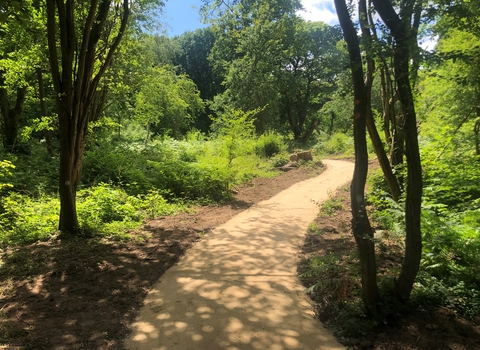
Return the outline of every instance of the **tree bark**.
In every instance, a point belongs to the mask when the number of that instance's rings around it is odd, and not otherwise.
[[[368,313],[375,313],[377,308],[378,296],[378,291],[376,277],[376,272],[375,251],[373,237],[373,232],[366,212],[364,192],[368,167],[368,156],[366,144],[366,127],[367,101],[366,90],[363,79],[363,69],[358,37],[356,31],[350,18],[346,4],[344,0],[334,0],[340,24],[342,28],[344,37],[348,47],[354,88],[354,134],[355,156],[355,165],[354,174],[351,185],[352,225],[352,230],[358,248],[360,259],[362,282],[362,296],[366,309]]]
[[[403,302],[409,299],[420,263],[422,249],[421,222],[421,202],[423,185],[422,180],[422,172],[417,133],[417,124],[413,96],[410,83],[409,69],[410,51],[410,43],[411,37],[406,29],[410,26],[411,17],[400,18],[396,13],[390,1],[382,0],[373,0],[375,8],[391,32],[395,40],[394,59],[395,81],[396,79],[399,95],[399,99],[404,111],[405,121],[404,126],[406,146],[407,170],[406,205],[405,211],[406,222],[406,231],[405,254],[400,274],[397,281],[396,290],[398,299]]]
[[[65,233],[76,234],[81,233],[76,212],[76,192],[80,179],[82,168],[82,161],[89,120],[94,117],[93,107],[97,94],[97,88],[102,77],[111,64],[115,52],[120,42],[126,28],[129,16],[129,0],[123,0],[121,5],[113,5],[118,10],[115,6],[124,6],[118,34],[110,43],[98,45],[105,27],[107,19],[112,8],[112,0],[92,0],[86,17],[81,28],[76,27],[78,20],[75,16],[75,0],[47,0],[47,33],[50,63],[55,91],[60,135],[60,167],[59,188],[61,208],[60,213],[59,230]],[[60,59],[57,50],[57,16],[61,52]],[[100,55],[104,60],[99,60]]]

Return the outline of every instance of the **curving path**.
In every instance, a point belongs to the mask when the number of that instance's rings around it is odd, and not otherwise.
[[[313,315],[312,307],[296,274],[297,256],[308,226],[315,218],[319,210],[317,203],[328,199],[328,192],[350,181],[353,173],[353,164],[345,161],[323,160],[328,169],[317,177],[296,184],[268,200],[259,203],[236,216],[207,235],[190,249],[177,265],[168,270],[153,287],[146,298],[138,319],[132,326],[132,331],[125,343],[125,348],[133,350],[211,350],[224,349],[228,350],[335,349],[344,349]]]

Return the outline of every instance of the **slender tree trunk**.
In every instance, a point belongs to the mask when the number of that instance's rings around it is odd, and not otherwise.
[[[478,104],[477,102],[476,113],[476,117],[477,117],[474,128],[475,138],[476,151],[476,155],[480,155],[480,142],[479,138],[480,128],[480,102]],[[480,101],[480,89],[477,86],[476,90],[477,96],[477,101]]]
[[[479,138],[480,130],[480,119],[477,119],[474,128],[475,137],[476,155],[480,155],[480,142]]]
[[[44,84],[43,77],[43,73],[41,69],[42,68],[37,68],[36,70],[39,89],[39,94],[40,108],[42,116],[43,117],[47,117],[47,110],[45,102]],[[52,141],[51,131],[49,129],[45,129],[44,131],[44,135],[46,143],[46,147],[47,151],[50,156],[53,156],[53,152]]]
[[[387,83],[388,73],[385,68],[382,67],[380,70],[381,84],[382,88],[383,120],[383,130],[385,137],[386,143],[390,146],[392,142],[392,139],[390,131],[390,111],[391,107],[390,104],[391,92],[390,85]]]
[[[343,34],[348,46],[354,89],[354,133],[355,155],[355,167],[353,179],[351,184],[352,228],[353,234],[358,248],[360,259],[362,282],[362,296],[367,312],[372,313],[376,312],[378,297],[378,291],[376,279],[376,272],[375,251],[373,237],[373,232],[366,212],[364,192],[368,167],[368,156],[366,144],[366,128],[367,100],[366,91],[363,79],[363,70],[359,42],[356,31],[350,18],[346,4],[344,0],[334,0],[340,24],[343,30]]]
[[[405,256],[402,264],[402,268],[396,286],[396,293],[400,301],[405,301],[409,299],[420,264],[422,248],[421,223],[421,202],[423,185],[422,180],[422,172],[418,141],[416,116],[415,112],[413,96],[410,83],[409,69],[410,51],[410,38],[406,29],[410,24],[411,18],[399,18],[390,1],[380,0],[373,0],[375,8],[391,32],[395,40],[394,61],[395,77],[398,87],[399,99],[404,111],[405,119],[404,125],[406,146],[407,168],[406,207],[405,209],[406,227]]]
[[[364,45],[366,52],[367,72],[365,80],[366,109],[366,125],[377,157],[393,199],[398,202],[401,192],[397,179],[393,173],[384,148],[376,127],[372,112],[371,103],[371,93],[374,76],[375,64],[372,55],[372,36],[370,31],[370,27],[368,22],[369,14],[367,10],[366,0],[359,0],[359,20],[362,33],[362,37],[365,41]]]

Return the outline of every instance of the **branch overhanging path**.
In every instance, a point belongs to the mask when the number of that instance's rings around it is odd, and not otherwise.
[[[266,201],[261,202],[234,217],[208,234],[188,251],[178,264],[168,270],[149,292],[136,322],[132,324],[132,331],[125,343],[126,349],[135,350],[193,349],[197,350],[236,349],[344,349],[314,316],[311,305],[297,276],[296,270],[299,250],[303,242],[308,226],[319,213],[318,204],[328,199],[330,192],[352,180],[354,163],[342,161],[326,160],[327,170],[317,177],[296,184]]]

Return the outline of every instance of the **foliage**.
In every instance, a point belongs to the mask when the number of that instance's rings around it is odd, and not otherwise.
[[[48,196],[44,196],[39,199],[32,198],[28,196],[17,193],[12,193],[2,199],[3,204],[0,214],[0,243],[2,246],[28,243],[40,240],[46,240],[56,233],[56,228],[58,223],[59,205],[58,199]]]
[[[187,208],[181,205],[168,203],[157,191],[152,191],[144,195],[132,196],[127,194],[124,190],[101,182],[101,184],[78,192],[78,206],[79,220],[82,225],[85,234],[120,239],[126,239],[130,238],[128,231],[140,227],[144,220],[161,215],[169,215]],[[3,198],[3,206],[0,215],[0,245],[15,245],[47,240],[57,233],[59,202],[58,198],[44,195],[36,199],[28,196],[16,193],[12,193]]]
[[[480,313],[480,270],[480,229],[480,196],[474,183],[478,182],[478,171],[474,160],[468,161],[469,156],[464,154],[462,162],[458,162],[458,153],[450,158],[444,158],[433,163],[426,161],[427,167],[425,173],[425,195],[423,199],[422,210],[423,251],[419,275],[414,286],[413,301],[422,304],[429,304],[446,306],[467,317],[472,317]],[[383,191],[375,189],[377,182],[372,182],[373,187],[368,200],[376,206],[373,217],[380,226],[402,240],[404,239],[404,226],[403,199],[397,204]],[[452,172],[447,169],[460,169]]]
[[[335,76],[342,70],[338,62],[342,60],[342,53],[336,46],[341,37],[338,29],[319,22],[308,22],[295,15],[299,3],[295,1],[278,1],[270,2],[254,1],[248,4],[241,3],[224,11],[220,10],[218,17],[213,20],[217,38],[210,57],[217,69],[223,72],[224,78],[225,92],[215,98],[215,105],[227,105],[245,110],[263,108],[256,116],[255,125],[258,133],[262,133],[272,127],[290,132],[298,142],[308,134],[308,129],[316,120],[315,114],[329,98],[329,94],[335,89]]]
[[[256,145],[256,154],[263,157],[270,158],[276,155],[286,151],[285,143],[284,138],[280,135],[273,132],[268,132],[261,135],[258,139]]]
[[[115,188],[110,185],[103,183],[98,185],[78,192],[78,204],[79,220],[84,230],[94,234],[98,234],[120,238],[128,238],[127,230],[135,229],[141,225],[144,219],[150,219],[162,215],[170,215],[182,209],[182,206],[170,204],[157,191],[150,191],[147,195],[141,196],[130,196],[123,189]]]
[[[193,82],[185,75],[176,75],[169,66],[152,68],[142,84],[136,99],[136,116],[148,130],[152,129],[156,134],[167,135],[177,138],[184,134],[189,127],[194,122],[196,115],[203,111],[204,107],[197,88]],[[147,141],[149,137],[149,133],[147,133]]]
[[[313,147],[313,151],[317,153],[331,155],[338,155],[342,154],[346,156],[350,156],[353,152],[353,138],[350,136],[343,133],[335,133],[331,136],[327,135],[322,139]]]
[[[300,278],[309,278],[316,277],[318,281],[306,289],[306,293],[311,293],[316,291],[322,294],[325,299],[331,298],[333,294],[341,285],[341,281],[338,277],[341,269],[345,269],[339,264],[341,260],[334,254],[332,253],[326,256],[316,257],[308,260],[308,267],[305,272],[300,275]]]
[[[329,194],[328,192],[329,198],[321,204],[320,209],[320,215],[323,216],[328,217],[326,216],[331,216],[337,211],[343,209],[343,205],[341,201],[336,197],[335,197],[333,193],[329,192]]]
[[[10,169],[14,169],[15,167],[11,162],[7,160],[2,160],[4,161],[0,161],[0,193],[5,189],[13,186],[11,183],[5,182],[4,178],[5,178],[12,175]]]

